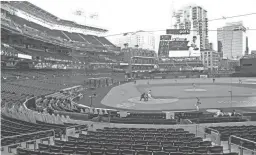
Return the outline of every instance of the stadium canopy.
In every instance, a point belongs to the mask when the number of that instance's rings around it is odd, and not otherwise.
[[[29,2],[25,1],[12,1],[7,4],[9,4],[14,7],[23,11],[31,14],[35,16],[45,20],[51,23],[60,24],[67,26],[79,28],[84,29],[90,29],[103,32],[107,32],[108,30],[102,28],[90,26],[83,25],[76,23],[72,21],[66,20],[61,19],[54,15],[44,10]]]

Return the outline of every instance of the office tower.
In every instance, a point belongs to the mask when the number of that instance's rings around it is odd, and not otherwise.
[[[226,26],[219,28],[218,27],[217,34],[218,47],[218,51],[222,56],[222,58],[227,59],[239,59],[243,56],[245,55],[247,49],[246,48],[246,28],[244,27],[242,22],[233,22],[231,23],[227,23]]]

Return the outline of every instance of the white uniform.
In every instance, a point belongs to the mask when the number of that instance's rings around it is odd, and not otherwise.
[[[199,111],[199,106],[201,103],[199,100],[195,105],[197,111]]]
[[[151,90],[149,90],[148,93],[148,98],[152,98],[151,94]]]
[[[194,82],[192,85],[195,90],[196,86]]]
[[[196,41],[190,40],[192,41],[189,41],[187,45],[189,48],[189,57],[192,56],[197,55],[199,50],[198,49],[200,48],[197,47],[198,43],[196,39]]]

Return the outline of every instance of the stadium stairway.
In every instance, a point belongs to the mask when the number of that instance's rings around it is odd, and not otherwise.
[[[85,42],[89,44],[89,42],[84,38],[86,37],[84,37],[80,34],[78,32],[78,34]]]
[[[71,41],[71,39],[65,32],[61,31],[62,34],[67,38],[68,38],[69,41]]]

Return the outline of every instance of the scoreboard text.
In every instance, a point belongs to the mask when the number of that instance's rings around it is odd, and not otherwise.
[[[167,29],[166,32],[166,34],[180,35],[184,34],[185,35],[186,34],[190,34],[190,30],[188,29]]]

